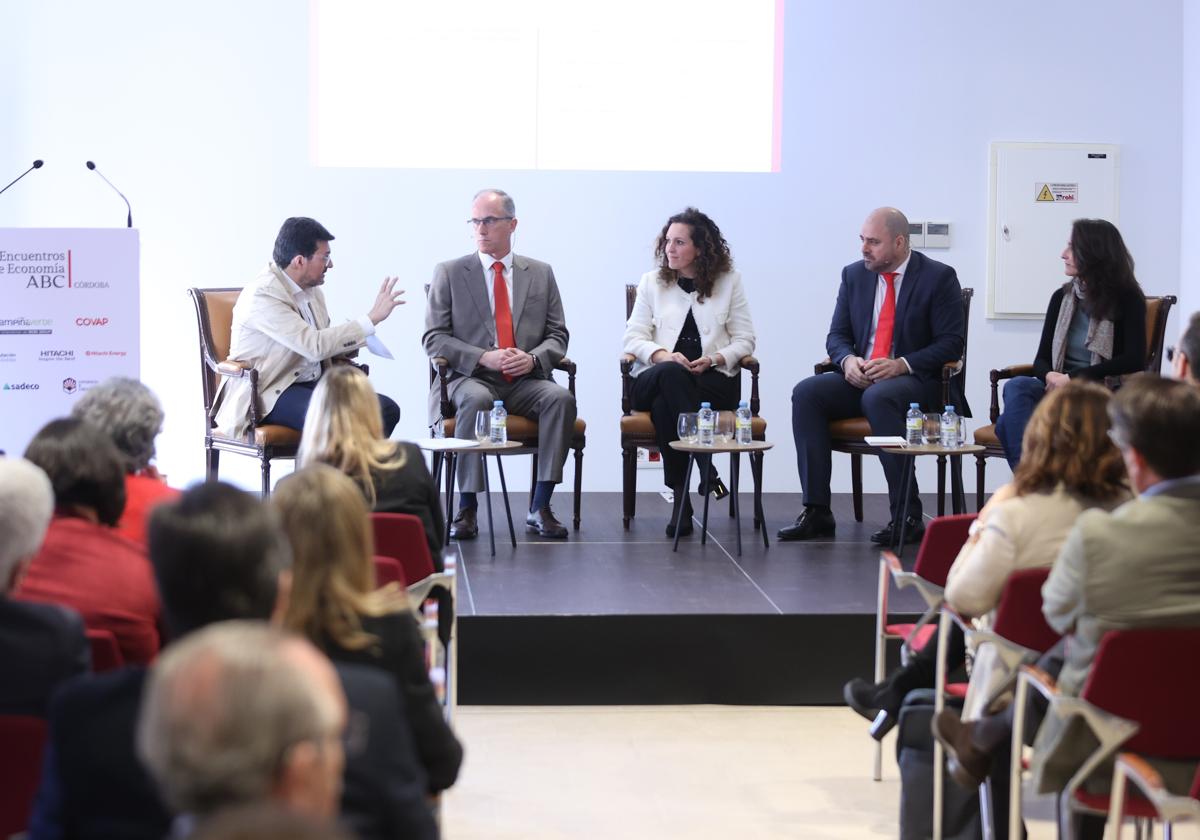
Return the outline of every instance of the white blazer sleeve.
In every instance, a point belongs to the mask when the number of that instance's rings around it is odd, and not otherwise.
[[[655,278],[651,273],[642,277],[637,289],[635,302],[627,324],[623,339],[623,352],[631,354],[644,365],[652,365],[651,358],[656,351],[664,348],[655,341],[653,296],[655,292]]]

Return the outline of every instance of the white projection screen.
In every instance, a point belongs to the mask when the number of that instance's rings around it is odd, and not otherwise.
[[[601,4],[551,0],[400,2],[393,0],[311,0],[311,154],[315,166],[384,168],[767,172],[779,171],[784,0],[614,0]]]

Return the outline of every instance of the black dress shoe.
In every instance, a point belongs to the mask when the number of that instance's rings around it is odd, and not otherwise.
[[[923,518],[919,516],[910,516],[906,518],[905,535],[905,544],[919,543],[923,536],[925,529]],[[877,544],[888,546],[893,544],[898,534],[894,534],[895,525],[894,521],[890,521],[886,526],[870,536],[870,541]]]
[[[881,740],[898,721],[898,712],[903,699],[897,697],[888,683],[872,684],[861,678],[855,678],[844,685],[843,696],[848,706],[861,716],[872,722],[869,732],[875,740]]]
[[[780,529],[777,533],[777,538],[781,541],[793,541],[833,537],[836,529],[835,519],[830,511],[811,507],[806,507],[793,524]]]
[[[700,481],[698,491],[702,497],[707,493],[711,493],[714,498],[719,501],[727,497],[730,491],[718,474],[715,469],[710,471],[707,479],[702,478]]]
[[[555,517],[552,508],[548,505],[528,514],[526,521],[527,531],[536,532],[540,537],[555,539],[566,539],[568,535],[567,528]]]
[[[477,508],[471,507],[458,509],[459,510],[452,522],[450,534],[451,538],[457,540],[469,540],[478,537]]]
[[[683,514],[679,521],[680,522],[679,531],[679,536],[687,536],[693,533],[694,529],[693,517],[694,513],[690,500],[685,496]],[[676,529],[675,525],[678,512],[677,505],[673,510],[671,518],[668,522],[666,528],[666,536],[673,539],[676,535]]]

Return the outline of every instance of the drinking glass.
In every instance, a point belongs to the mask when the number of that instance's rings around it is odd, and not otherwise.
[[[484,443],[489,440],[490,432],[490,412],[485,410],[481,410],[476,412],[475,423],[475,438],[478,443]]]
[[[941,424],[941,413],[928,413],[924,415],[923,435],[922,440],[925,445],[936,445],[940,444]]]
[[[679,413],[677,424],[678,437],[680,441],[688,443],[695,443],[698,435],[697,424],[697,413]]]
[[[732,441],[734,434],[734,413],[729,411],[721,411],[716,413],[714,432],[714,438],[717,443],[727,444]]]

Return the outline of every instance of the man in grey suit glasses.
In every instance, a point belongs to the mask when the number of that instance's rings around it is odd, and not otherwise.
[[[560,481],[576,417],[575,397],[552,380],[552,371],[567,351],[568,337],[561,300],[550,265],[511,252],[512,237],[518,223],[513,198],[499,189],[485,189],[474,195],[469,222],[478,251],[437,265],[429,291],[423,345],[428,355],[447,358],[451,371],[448,394],[455,408],[455,437],[473,440],[476,412],[491,410],[494,400],[502,400],[508,412],[538,420],[539,433],[537,479],[526,526],[543,537],[565,539],[568,531],[555,516],[549,503],[555,485]],[[476,493],[484,488],[479,457],[463,457],[459,466],[460,506],[452,524],[451,536],[459,540],[478,536]],[[436,382],[430,392],[431,417],[436,419],[440,412],[438,388]]]

